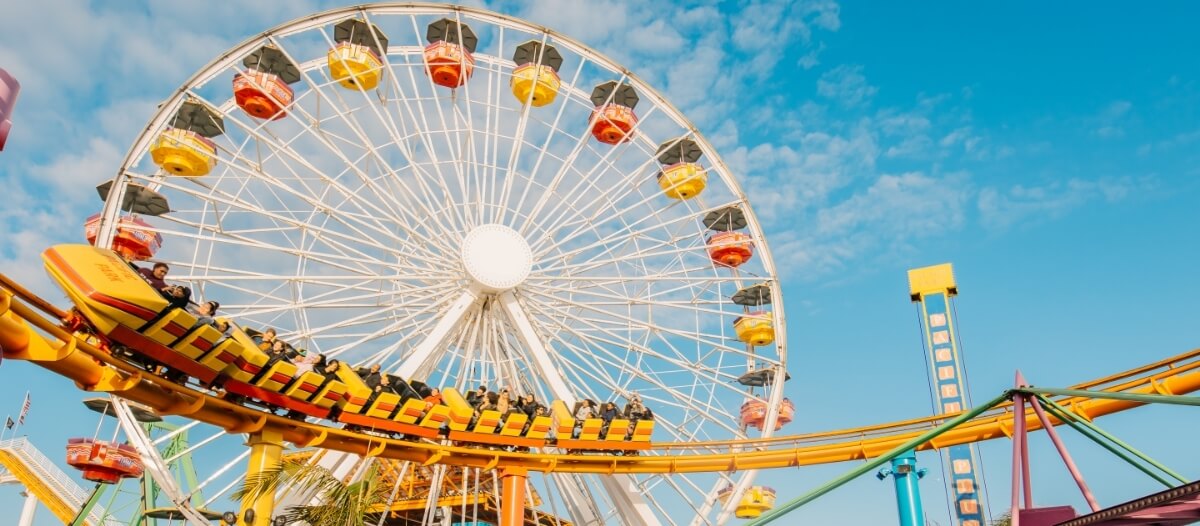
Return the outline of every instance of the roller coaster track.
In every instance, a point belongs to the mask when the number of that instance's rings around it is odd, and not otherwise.
[[[572,455],[547,453],[522,453],[421,442],[402,441],[283,418],[222,400],[209,394],[150,375],[108,353],[60,326],[65,313],[0,275],[0,345],[6,359],[27,360],[74,381],[80,389],[112,393],[148,406],[163,415],[178,415],[219,426],[231,433],[251,433],[269,430],[300,447],[317,447],[373,457],[413,461],[428,465],[439,463],[486,468],[523,468],[529,471],[609,474],[713,472],[791,467],[875,458],[954,417],[959,413],[839,430],[762,439],[653,444],[649,455],[635,456]],[[1071,387],[1078,389],[1115,393],[1160,394],[1185,394],[1200,390],[1200,349],[1195,350]],[[918,447],[933,449],[1012,436],[1014,423],[1011,404],[1002,404]],[[1083,396],[1059,396],[1052,398],[1082,418],[1091,419],[1144,405],[1136,401],[1092,398]],[[1041,424],[1031,410],[1024,415],[1029,429],[1040,429]]]
[[[89,493],[77,484],[25,438],[0,441],[0,466],[4,467],[9,475],[22,485],[65,524],[70,523],[75,519],[78,511],[88,499]],[[102,522],[103,510],[96,506],[90,513],[85,522],[88,526],[103,524],[119,524],[112,521]],[[0,478],[6,478],[0,471]]]

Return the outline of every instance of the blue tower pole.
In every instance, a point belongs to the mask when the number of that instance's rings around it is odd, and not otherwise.
[[[885,469],[878,472],[876,476],[881,480],[891,476],[894,480],[900,526],[924,526],[924,515],[918,482],[926,473],[926,469],[918,469],[915,452],[910,450],[891,460],[891,469]]]

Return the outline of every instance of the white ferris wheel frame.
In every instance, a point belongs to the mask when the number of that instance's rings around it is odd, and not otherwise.
[[[700,147],[710,166],[709,172],[718,174],[736,199],[720,206],[739,205],[746,219],[773,294],[772,311],[777,342],[774,347],[780,364],[786,364],[786,318],[773,260],[761,227],[740,186],[716,151],[691,123],[658,92],[631,72],[590,48],[560,33],[507,16],[476,8],[414,3],[387,3],[334,9],[280,25],[235,46],[199,70],[165,101],[129,149],[117,174],[117,181],[128,183],[134,174],[129,168],[146,152],[151,142],[190,94],[236,66],[236,62],[265,41],[277,43],[280,38],[309,31],[354,16],[370,22],[372,16],[389,15],[411,16],[436,15],[463,17],[519,32],[542,35],[543,40],[552,39],[554,44],[601,67],[620,74],[620,80],[631,85],[658,110],[680,125]],[[546,378],[559,378],[551,387],[556,398],[573,402],[574,394],[562,382],[546,349],[547,342],[530,326],[527,310],[521,308],[518,298],[510,292],[499,294],[500,303],[517,330],[516,336],[533,354],[537,367]],[[658,520],[643,500],[632,477],[604,477],[602,481],[614,506],[626,524],[657,524]],[[101,244],[107,244],[114,234],[125,184],[114,184],[106,200],[99,238]],[[773,433],[783,395],[784,367],[777,367],[768,403],[768,412],[762,436],[767,437]],[[721,524],[728,520],[743,491],[753,483],[756,472],[749,470],[735,480],[733,494],[715,522]],[[571,510],[572,518],[590,518],[582,508],[599,509],[599,503],[571,505],[583,497],[569,494],[571,484],[558,480],[559,489]],[[456,319],[444,315],[434,332],[439,338],[428,338],[418,346],[418,352],[433,352]],[[710,523],[707,516],[720,488],[719,484],[708,492],[708,498],[700,504],[693,525]],[[459,315],[468,312],[463,306],[478,301],[476,296],[464,293],[441,307],[443,315],[459,306]],[[535,221],[552,192],[545,191],[528,220]],[[400,366],[402,375],[417,372],[421,362],[411,360]],[[321,60],[296,61],[305,73],[322,66],[312,64]],[[534,245],[534,251],[544,254],[566,241],[559,239],[550,246]],[[219,108],[226,115],[232,114],[234,108],[228,101]],[[567,346],[575,345],[559,336],[554,343]],[[576,308],[587,309],[588,303],[580,300]],[[604,334],[608,329],[595,327],[593,333]],[[563,90],[579,88],[564,82]],[[621,276],[614,279],[629,280],[637,277]],[[384,58],[386,71],[393,67],[386,63],[389,53]],[[498,63],[508,62],[496,56]],[[574,336],[582,336],[576,327]],[[663,477],[667,485],[675,484]],[[556,180],[566,173],[563,169]]]

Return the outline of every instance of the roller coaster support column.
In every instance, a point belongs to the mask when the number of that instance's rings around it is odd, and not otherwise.
[[[36,497],[33,492],[28,490],[24,493],[25,499],[19,521],[19,526],[32,526],[34,517],[37,507],[38,502]]]
[[[916,468],[917,461],[915,451],[909,450],[891,460],[891,469],[880,470],[876,475],[878,479],[883,480],[889,476],[894,477],[900,526],[923,526],[925,522],[918,481],[925,476],[927,470]]]
[[[260,475],[266,470],[275,468],[280,465],[283,442],[281,434],[275,431],[265,430],[251,435],[248,443],[250,450],[249,466],[246,476],[248,481]],[[275,501],[274,492],[264,492],[256,498],[249,496],[243,499],[240,516],[242,526],[267,526],[271,525]]]
[[[525,492],[527,476],[526,470],[521,468],[505,468],[500,475],[502,483],[500,526],[522,526],[525,522],[525,504],[526,496]]]

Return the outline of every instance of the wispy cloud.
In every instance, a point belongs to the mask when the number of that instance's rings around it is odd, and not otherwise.
[[[988,187],[981,190],[978,197],[977,204],[983,226],[994,229],[1004,229],[1021,222],[1040,222],[1056,218],[1089,202],[1098,201],[1113,203],[1123,200],[1135,193],[1152,190],[1157,184],[1157,179],[1152,177],[1108,177],[1091,180],[1073,178],[1062,182],[1053,182],[1038,186],[1032,186],[1019,184],[1004,188]]]
[[[1092,132],[1095,136],[1106,139],[1120,138],[1126,134],[1123,125],[1126,118],[1133,106],[1131,102],[1122,100],[1112,102],[1106,106],[1091,120],[1094,124]]]
[[[858,107],[867,104],[877,92],[878,88],[867,83],[866,78],[863,74],[863,67],[859,65],[840,65],[824,73],[817,82],[817,94],[848,107]]]

